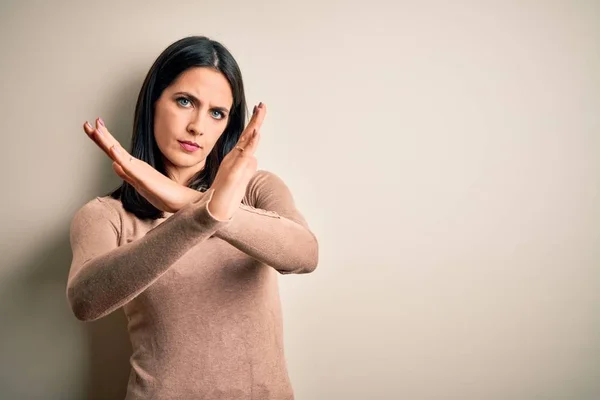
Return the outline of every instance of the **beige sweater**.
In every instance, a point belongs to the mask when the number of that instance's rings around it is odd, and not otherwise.
[[[250,182],[243,202],[230,221],[219,221],[210,214],[207,205],[215,190],[209,189],[202,198],[174,213],[153,221],[143,221],[123,209],[121,202],[110,197],[97,197],[81,207],[73,217],[70,234],[73,257],[68,279],[66,294],[75,316],[82,321],[96,320],[122,307],[128,319],[128,329],[133,349],[126,400],[141,399],[190,399],[281,400],[294,398],[284,355],[282,320],[277,278],[279,274],[308,273],[316,268],[318,261],[318,242],[299,211],[287,186],[276,174],[259,170]]]

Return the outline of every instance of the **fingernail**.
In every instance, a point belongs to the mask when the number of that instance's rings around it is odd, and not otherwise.
[[[85,124],[86,127],[92,129],[92,128],[88,121],[86,121]]]
[[[120,150],[117,145],[115,145],[112,147],[115,153],[119,155],[121,154],[120,151]]]
[[[253,109],[253,116],[256,112],[257,108],[256,104]]]
[[[100,116],[98,119],[99,124],[103,126],[105,126],[104,122]]]
[[[256,137],[257,133],[256,127],[253,131],[252,137],[254,137],[252,138]]]
[[[261,101],[258,106],[258,108],[262,108],[263,104]]]
[[[100,128],[96,128],[96,130],[100,136],[103,136],[103,133],[101,129]]]

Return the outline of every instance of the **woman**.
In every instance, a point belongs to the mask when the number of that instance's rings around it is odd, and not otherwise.
[[[294,399],[283,352],[282,321],[276,274],[310,273],[316,268],[318,261],[318,242],[295,205],[291,194],[284,182],[274,173],[258,170],[254,154],[260,138],[260,128],[266,114],[266,106],[262,103],[255,107],[249,123],[245,126],[246,106],[243,82],[237,63],[224,46],[207,38],[194,36],[174,42],[158,57],[145,79],[136,106],[131,151],[127,152],[116,141],[100,117],[93,126],[84,123],[84,131],[113,161],[113,169],[123,180],[122,185],[109,195],[88,201],[73,217],[70,234],[73,257],[68,278],[66,294],[75,316],[82,321],[96,320],[122,307],[128,319],[128,329],[132,345],[131,370],[126,399]]]

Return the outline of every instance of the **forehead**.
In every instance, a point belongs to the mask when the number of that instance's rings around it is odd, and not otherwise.
[[[202,101],[207,101],[214,105],[225,106],[231,105],[233,101],[233,97],[230,85],[225,76],[220,72],[208,67],[194,67],[183,72],[173,83],[170,88],[171,92],[185,91],[190,93]]]

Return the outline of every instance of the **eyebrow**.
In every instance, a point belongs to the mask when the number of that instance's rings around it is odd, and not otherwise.
[[[174,93],[174,95],[184,95],[190,98],[194,102],[197,104],[201,103],[199,99],[190,93],[188,92],[180,92],[182,91]],[[229,113],[231,111],[225,107],[216,106],[212,108],[225,113]]]

